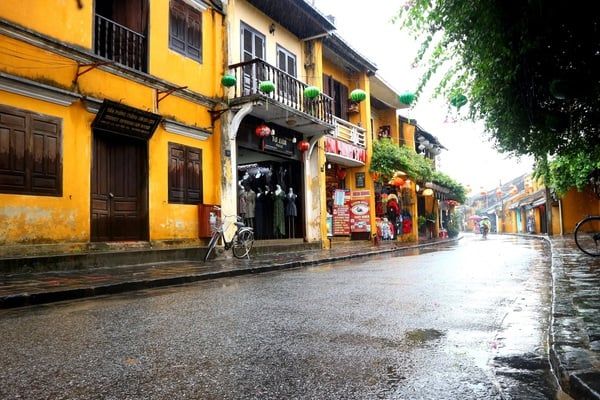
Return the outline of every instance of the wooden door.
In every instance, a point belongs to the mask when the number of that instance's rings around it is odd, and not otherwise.
[[[94,134],[94,140],[91,187],[91,241],[115,241],[148,240],[147,172],[147,165],[146,142],[113,135]]]

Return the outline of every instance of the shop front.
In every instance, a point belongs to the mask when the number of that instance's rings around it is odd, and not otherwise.
[[[375,185],[375,209],[377,233],[378,237],[382,240],[396,240],[400,238],[404,235],[410,235],[413,231],[413,209],[414,201],[411,188],[411,183],[404,173],[399,173],[387,182],[377,182]]]
[[[364,169],[366,157],[366,150],[361,146],[331,137],[325,137],[325,154],[326,158],[325,173],[325,183],[328,236],[351,240],[369,240],[374,229],[371,222],[372,207],[372,192],[367,186]]]
[[[304,238],[304,191],[302,153],[307,150],[301,134],[290,129],[274,124],[267,124],[255,117],[248,116],[241,122],[237,136],[237,213],[247,225],[254,228],[255,238],[259,240]]]

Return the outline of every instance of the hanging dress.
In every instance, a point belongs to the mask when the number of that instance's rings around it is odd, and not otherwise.
[[[283,237],[285,234],[285,226],[284,205],[285,195],[283,191],[280,191],[280,193],[275,193],[273,200],[273,232],[276,237]]]

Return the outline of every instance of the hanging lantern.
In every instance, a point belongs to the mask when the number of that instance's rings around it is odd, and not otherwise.
[[[344,180],[347,174],[347,173],[346,169],[342,168],[338,168],[336,172],[337,178],[340,180]]]
[[[405,184],[405,180],[399,177],[395,177],[393,180],[393,185],[397,187],[401,187]]]
[[[457,110],[458,110],[468,102],[467,98],[464,94],[460,93],[458,93],[451,96],[450,101],[451,105],[457,108]]]
[[[350,99],[354,102],[361,102],[365,100],[367,96],[366,92],[364,90],[360,89],[354,89],[350,94]]]
[[[432,196],[433,194],[433,190],[431,188],[427,188],[423,190],[422,195],[425,196]]]
[[[234,75],[230,74],[226,74],[222,76],[221,80],[221,84],[224,86],[229,88],[230,87],[234,86],[236,83],[236,78]]]
[[[413,102],[415,99],[415,94],[411,92],[407,91],[398,96],[400,103],[410,106]]]
[[[373,180],[374,181],[378,181],[381,175],[379,172],[373,171],[371,172],[371,176]]]
[[[259,137],[263,138],[267,137],[271,134],[271,130],[265,123],[258,125],[255,130],[255,134]]]
[[[319,96],[321,92],[319,88],[315,86],[309,86],[304,89],[304,97],[311,100],[314,99]]]
[[[308,150],[309,148],[309,142],[305,140],[302,140],[298,142],[297,147],[300,152],[304,152]]]
[[[267,94],[268,94],[274,91],[275,90],[275,86],[273,82],[269,80],[265,80],[267,81],[261,81],[259,84],[259,90],[264,93]]]

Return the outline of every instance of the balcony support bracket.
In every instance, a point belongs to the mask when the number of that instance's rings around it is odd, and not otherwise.
[[[177,87],[166,90],[156,90],[157,96],[156,105],[158,106],[159,103],[164,99],[176,91],[185,89],[189,86],[180,86],[182,87]]]
[[[88,63],[77,63],[77,69],[75,77],[73,81],[73,84],[77,85],[78,81],[78,78],[88,72],[92,71],[92,70],[104,65],[109,65],[115,63],[112,61],[98,61],[100,62]],[[83,71],[82,67],[84,67]]]

